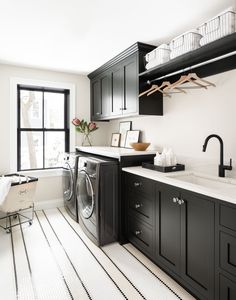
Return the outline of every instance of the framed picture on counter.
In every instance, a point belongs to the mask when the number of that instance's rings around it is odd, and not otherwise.
[[[111,145],[113,147],[119,147],[120,141],[120,133],[114,133],[112,134]]]
[[[120,147],[125,147],[125,143],[127,131],[130,131],[131,130],[132,122],[130,121],[123,121],[125,122],[120,122],[119,130],[120,136],[121,134],[120,139]]]
[[[138,130],[129,130],[128,132],[127,130],[125,144],[125,148],[132,148],[130,144],[133,143],[137,143],[139,140],[140,131]]]

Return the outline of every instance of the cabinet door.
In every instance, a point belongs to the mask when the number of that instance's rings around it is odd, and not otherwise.
[[[138,113],[138,67],[137,54],[135,54],[125,60],[124,65],[124,97],[123,114],[133,114]]]
[[[180,271],[180,255],[181,247],[180,249],[181,241],[181,208],[179,204],[175,201],[178,196],[179,198],[179,193],[178,189],[171,187],[167,185],[156,185],[157,207],[157,228],[156,237],[157,241],[156,245],[157,245],[156,259],[170,269],[178,274]]]
[[[111,76],[111,82],[112,96],[111,115],[113,116],[117,116],[122,115],[123,108],[124,94],[124,70],[122,65],[120,64],[113,69]]]
[[[110,73],[107,73],[103,75],[100,80],[101,88],[101,105],[102,109],[101,110],[102,114],[102,118],[104,118],[109,117],[109,116],[111,112],[111,77]]]
[[[182,247],[181,264],[182,268],[181,273],[182,278],[197,290],[207,299],[214,299],[214,221],[214,203],[190,192],[182,192],[182,198],[185,203],[181,205],[182,223],[182,230],[181,234],[182,240]]]
[[[97,78],[91,81],[91,95],[92,101],[91,105],[92,117],[93,120],[98,120],[101,118],[102,112],[101,92],[100,78]]]
[[[236,277],[236,237],[223,232],[220,232],[220,267],[229,273]]]
[[[235,300],[236,298],[236,283],[221,275],[220,276],[220,300]]]

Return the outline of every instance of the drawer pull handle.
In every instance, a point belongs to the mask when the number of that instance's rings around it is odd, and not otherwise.
[[[136,209],[140,208],[141,206],[142,208],[142,204],[136,203],[135,206]]]
[[[137,187],[139,187],[143,184],[140,182],[134,182],[134,186]]]
[[[135,233],[136,236],[140,235],[142,232],[141,230],[136,230]]]

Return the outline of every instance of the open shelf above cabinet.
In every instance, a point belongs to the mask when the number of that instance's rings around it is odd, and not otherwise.
[[[236,33],[231,34],[205,45],[197,49],[172,59],[166,63],[157,66],[139,74],[139,78],[144,82],[158,80],[158,78],[164,76],[168,77],[172,77],[172,73],[182,70],[189,67],[200,76],[204,77],[213,75],[234,69],[236,68]],[[210,61],[217,58],[221,59],[214,61]],[[177,75],[173,74],[173,78],[175,79]],[[202,63],[202,66],[197,66],[197,65]]]

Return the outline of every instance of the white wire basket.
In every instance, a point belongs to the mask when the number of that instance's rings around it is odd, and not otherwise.
[[[170,58],[172,59],[183,54],[197,49],[200,48],[200,40],[202,37],[202,35],[196,30],[190,30],[192,31],[188,31],[180,35],[173,39],[172,40],[170,43],[170,50],[171,48]]]
[[[199,26],[198,30],[202,35],[203,36],[201,40],[200,41],[200,45],[202,46],[213,41],[235,32],[236,30],[236,15],[235,11],[231,8],[230,8],[211,19]]]
[[[145,59],[147,63],[146,65],[146,69],[150,69],[151,68],[169,61],[170,59],[170,49],[168,45],[166,44],[162,44],[150,52],[146,54]]]

